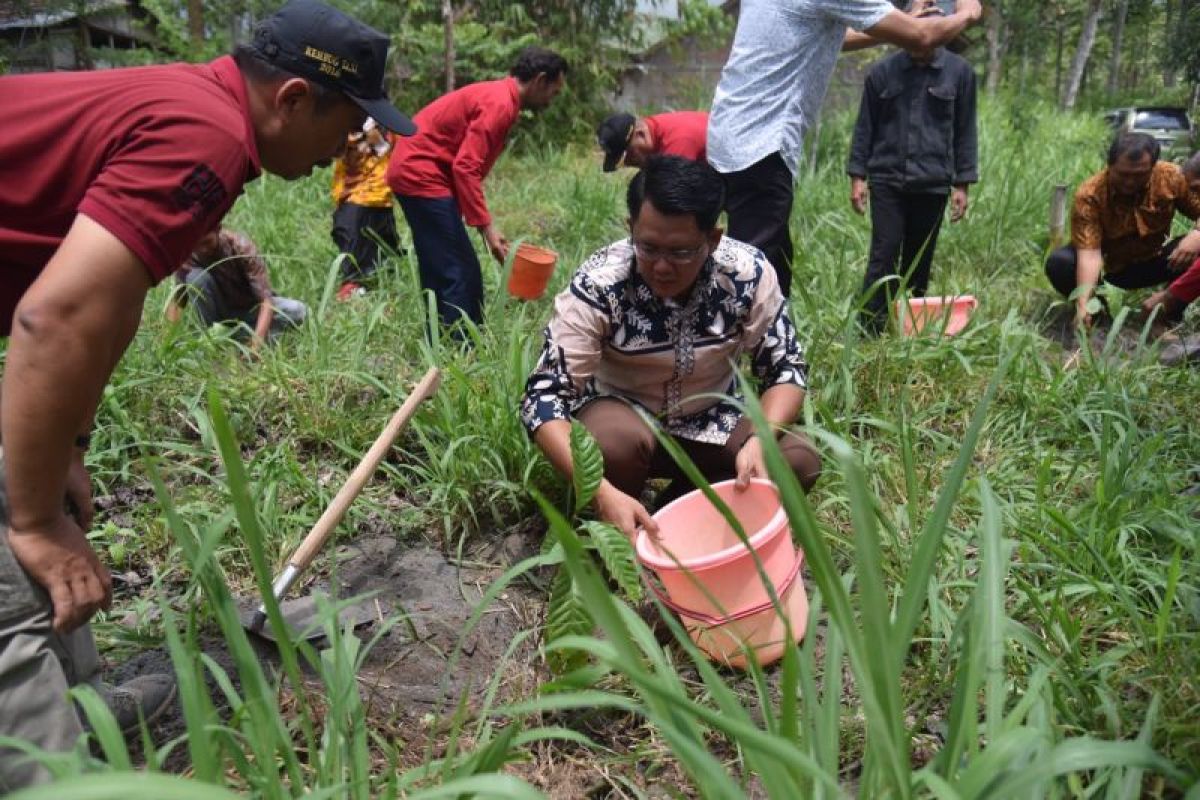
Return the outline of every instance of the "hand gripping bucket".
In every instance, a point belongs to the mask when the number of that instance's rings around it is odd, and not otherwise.
[[[903,335],[910,336],[918,334],[927,327],[944,325],[942,332],[947,336],[955,335],[964,329],[972,314],[978,305],[977,299],[972,295],[908,298],[906,305],[903,299],[896,301],[896,314],[902,321]]]
[[[657,539],[641,530],[636,539],[637,558],[655,573],[662,588],[650,584],[666,605],[680,615],[693,641],[715,662],[743,668],[748,664],[745,648],[754,650],[758,663],[765,665],[782,658],[786,644],[785,621],[773,605],[756,566],[753,556],[714,505],[698,489],[670,503],[653,516],[661,529]],[[744,492],[735,491],[733,479],[711,486],[738,519],[778,597],[797,641],[803,638],[808,616],[808,601],[799,575],[804,555],[792,542],[787,518],[773,483],[755,478]]]
[[[543,295],[556,264],[557,255],[554,251],[528,244],[522,243],[517,249],[512,262],[507,288],[510,295],[516,298],[535,301]]]

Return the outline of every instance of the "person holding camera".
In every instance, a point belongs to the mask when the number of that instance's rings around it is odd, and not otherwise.
[[[760,248],[776,270],[784,297],[790,296],[793,250],[789,226],[796,176],[805,136],[817,117],[840,50],[853,50],[888,42],[910,49],[931,49],[948,42],[982,17],[979,0],[959,0],[952,14],[927,16],[899,11],[890,0],[743,0],[731,51],[716,90],[708,123],[707,154],[709,163],[726,178],[729,236]]]
[[[888,308],[902,278],[914,296],[924,297],[929,283],[931,266],[943,215],[949,200],[952,223],[964,218],[968,205],[968,186],[978,180],[978,153],[976,111],[976,76],[967,60],[941,47],[932,49],[910,49],[891,54],[873,65],[867,74],[846,168],[851,180],[851,205],[858,214],[866,213],[869,194],[872,232],[868,265],[863,283],[861,319],[867,332],[877,335],[886,325]],[[932,3],[918,13],[941,13]]]

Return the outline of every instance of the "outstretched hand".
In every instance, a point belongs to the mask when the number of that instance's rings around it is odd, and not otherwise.
[[[482,234],[486,245],[493,258],[499,263],[503,264],[508,254],[509,243],[493,225],[487,225],[482,230]]]
[[[1183,237],[1167,259],[1169,268],[1175,272],[1182,272],[1193,264],[1200,256],[1200,230],[1193,230]]]
[[[743,491],[749,487],[751,479],[756,478],[766,479],[768,475],[763,454],[761,441],[757,435],[752,435],[743,445],[738,452],[735,459],[736,477],[735,490]]]
[[[955,12],[965,14],[972,23],[977,22],[982,18],[982,6],[979,0],[957,0]]]
[[[654,537],[659,533],[658,525],[644,506],[636,499],[618,489],[607,481],[603,481],[595,496],[596,507],[601,519],[614,525],[630,540],[634,539],[639,528],[643,528]]]

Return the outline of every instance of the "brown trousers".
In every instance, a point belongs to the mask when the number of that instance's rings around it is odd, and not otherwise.
[[[695,488],[659,443],[653,432],[634,409],[623,401],[609,398],[601,398],[588,403],[576,416],[597,441],[604,458],[605,476],[617,489],[638,498],[650,478],[669,478],[671,483],[656,502],[658,506]],[[707,480],[712,483],[736,477],[736,456],[741,447],[754,432],[752,423],[743,416],[724,445],[707,444],[681,439],[675,440],[693,461]],[[821,459],[812,444],[800,434],[784,431],[778,439],[782,453],[806,491],[816,482],[821,470]]]

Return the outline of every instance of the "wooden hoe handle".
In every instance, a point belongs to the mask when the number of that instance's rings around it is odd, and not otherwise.
[[[420,404],[435,393],[440,383],[441,374],[437,367],[431,367],[393,416],[356,467],[290,559],[289,564],[298,573],[304,571],[309,566],[340,522],[351,504],[360,493],[400,433],[415,413]]]

